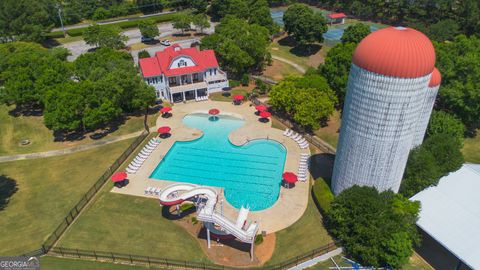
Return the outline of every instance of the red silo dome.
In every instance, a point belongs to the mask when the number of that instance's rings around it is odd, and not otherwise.
[[[438,69],[436,68],[434,68],[429,84],[429,87],[435,87],[440,85],[441,83],[441,75]]]
[[[387,76],[406,78],[416,78],[428,75],[432,72],[435,66],[435,53],[434,48],[429,38],[419,31],[410,28],[398,27],[389,27],[374,32],[370,34],[360,42],[355,51],[353,57],[353,63],[362,68],[375,73]]]

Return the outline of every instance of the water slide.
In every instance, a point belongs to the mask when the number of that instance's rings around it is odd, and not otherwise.
[[[197,219],[205,223],[206,227],[215,234],[225,236],[231,234],[241,241],[248,243],[253,243],[258,229],[258,223],[253,223],[245,227],[249,210],[242,207],[235,223],[214,210],[217,203],[217,193],[213,188],[184,183],[169,185],[159,195],[160,204],[167,206],[177,205],[182,203],[185,201],[192,201],[204,199],[205,204],[201,204],[196,203],[197,207]],[[221,230],[215,229],[214,224],[220,226]]]

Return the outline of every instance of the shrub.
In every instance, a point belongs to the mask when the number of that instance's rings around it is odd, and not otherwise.
[[[314,196],[314,199],[317,205],[320,209],[319,210],[323,213],[325,213],[329,211],[332,200],[333,202],[334,196],[328,185],[323,178],[319,177],[315,181],[312,191]]]
[[[248,86],[249,84],[249,75],[245,73],[246,74],[243,74],[241,78],[241,82],[242,86]]]
[[[141,50],[143,51],[138,52],[138,57],[141,58],[147,58],[151,57],[148,51],[145,50]]]
[[[62,38],[64,37],[63,32],[64,31],[54,31],[56,32],[51,32],[44,35],[48,38]]]
[[[181,212],[184,212],[194,207],[194,205],[190,203],[186,203],[188,204],[184,204],[180,205],[180,208]]]
[[[198,219],[196,217],[192,217],[191,220],[192,224],[194,224],[194,225],[198,223]]]
[[[263,243],[263,238],[262,234],[257,234],[259,235],[256,235],[254,243],[256,244],[254,245],[261,245],[259,244]]]
[[[229,84],[231,88],[232,86],[232,88],[240,86],[240,81],[231,79],[230,81],[229,79]]]

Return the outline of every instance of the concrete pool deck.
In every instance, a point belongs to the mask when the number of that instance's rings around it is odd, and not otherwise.
[[[244,119],[246,124],[229,134],[229,140],[236,145],[242,145],[253,139],[271,139],[285,145],[287,152],[284,171],[298,172],[298,166],[301,152],[311,154],[309,149],[300,149],[297,143],[289,138],[283,136],[283,131],[271,127],[271,121],[267,123],[258,122],[258,116],[254,115],[255,109],[250,102],[245,102],[241,105],[234,105],[228,102],[203,101],[201,102],[191,102],[184,104],[176,104],[172,111],[173,116],[169,118],[159,117],[156,122],[157,126],[153,131],[162,126],[167,125],[171,127],[171,137],[162,140],[158,146],[135,174],[129,174],[129,184],[121,189],[114,187],[111,192],[146,197],[156,199],[156,196],[144,195],[145,187],[156,187],[162,189],[176,182],[171,181],[154,179],[149,178],[151,174],[176,141],[189,141],[199,138],[202,134],[201,130],[188,127],[184,125],[182,120],[186,115],[197,112],[207,112],[212,108],[220,109],[220,114],[230,114]],[[279,197],[273,206],[264,210],[249,213],[248,221],[256,221],[260,223],[260,231],[271,233],[287,228],[297,221],[303,214],[307,207],[309,192],[309,181],[304,182],[297,182],[295,188],[289,189],[281,187]],[[222,188],[215,187],[219,195],[219,202],[223,199],[224,215],[233,221],[237,218],[238,210],[231,206],[224,197]]]

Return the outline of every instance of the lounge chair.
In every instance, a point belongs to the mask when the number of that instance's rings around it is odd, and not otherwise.
[[[301,153],[301,156],[304,157],[310,157],[310,154],[305,153]]]
[[[160,188],[155,188],[154,193],[155,195],[159,195],[161,190]]]
[[[305,138],[303,138],[301,139],[296,141],[298,145],[299,144],[300,145],[305,143],[306,142],[307,142]]]
[[[147,146],[152,147],[154,150],[158,145],[158,143],[148,143]]]
[[[135,174],[137,171],[138,170],[130,169],[128,166],[126,169],[127,173],[131,174]]]
[[[147,145],[146,146],[145,144],[144,149],[152,150],[152,152],[155,148],[155,147]]]
[[[305,149],[309,147],[309,145],[307,144],[299,147],[302,149]]]
[[[298,134],[296,134],[292,136],[291,137],[292,140],[296,140],[297,138],[301,137],[301,135],[297,133]]]
[[[146,159],[150,156],[149,155],[145,155],[145,154],[140,153],[136,156],[138,157]]]
[[[144,158],[136,157],[132,160],[138,163],[142,163],[143,165],[143,162],[147,159]]]
[[[298,143],[301,143],[299,142],[306,140],[302,137],[304,136],[300,136],[294,140]]]
[[[144,192],[145,195],[148,195],[150,192],[151,187],[145,187]]]
[[[139,168],[142,166],[142,163],[134,161],[133,161],[129,164]]]
[[[284,136],[289,136],[293,131],[287,128],[283,133]]]
[[[150,155],[153,151],[154,150],[147,149],[143,148],[145,149],[142,149],[140,153],[147,155]]]

